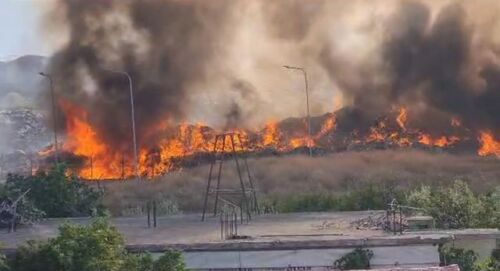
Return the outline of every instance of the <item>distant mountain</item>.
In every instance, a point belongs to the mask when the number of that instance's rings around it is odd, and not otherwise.
[[[45,70],[49,59],[47,57],[32,55],[26,55],[10,61],[0,61],[0,108],[6,108],[32,106],[39,92],[42,88],[45,81],[38,73]]]

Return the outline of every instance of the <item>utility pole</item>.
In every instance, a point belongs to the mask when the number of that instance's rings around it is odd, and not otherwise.
[[[132,135],[133,140],[134,162],[134,171],[136,178],[140,179],[139,169],[138,165],[138,161],[137,140],[136,136],[135,119],[135,108],[134,103],[133,86],[132,79],[130,75],[126,72],[122,71],[108,70],[107,71],[119,74],[124,75],[127,77],[129,84],[130,97],[131,107],[131,113]]]
[[[307,73],[305,69],[301,67],[297,67],[285,65],[283,67],[287,69],[294,70],[298,70],[302,72],[304,77],[305,86],[306,100],[307,118],[308,140],[307,144],[308,146],[309,152],[309,156],[312,157],[312,149],[310,140],[312,140],[311,123],[310,112],[309,101],[308,84]]]
[[[55,155],[54,153],[55,161],[55,165],[59,164],[58,163],[58,150],[57,129],[57,121],[56,112],[55,101],[53,85],[53,80],[51,75],[43,72],[39,72],[39,76],[40,75],[48,79],[50,84],[51,101],[52,105],[52,113],[53,123],[54,137]]]

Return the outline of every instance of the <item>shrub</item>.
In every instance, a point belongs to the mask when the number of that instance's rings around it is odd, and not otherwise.
[[[374,255],[372,250],[360,248],[357,248],[352,251],[338,259],[334,263],[334,267],[341,270],[367,269],[371,268],[370,267],[370,261]]]
[[[382,185],[379,186],[370,184],[353,188],[349,191],[339,195],[329,194],[314,194],[294,195],[272,201],[267,201],[265,207],[278,212],[301,212],[324,211],[347,211],[376,210],[385,209],[392,198],[396,198],[401,202],[404,197],[401,192]],[[269,202],[272,204],[270,207]]]
[[[120,233],[105,220],[101,218],[96,220],[90,225],[86,226],[66,224],[59,228],[59,236],[44,242],[37,242],[31,241],[20,247],[10,263],[11,270],[22,271],[37,271],[41,270],[54,271],[148,271],[186,270],[181,253],[173,251],[168,251],[155,262],[149,254],[128,254],[125,249],[124,241]]]
[[[185,264],[181,253],[177,251],[169,250],[159,257],[155,262],[149,253],[134,255],[129,255],[124,266],[120,271],[182,271],[186,270]]]
[[[441,246],[439,249],[440,261],[442,265],[457,264],[460,268],[461,271],[475,271],[475,263],[478,258],[477,254],[471,250],[466,250],[458,248]]]
[[[6,257],[4,255],[0,255],[0,271],[9,271],[11,270],[9,265],[8,265]]]
[[[336,210],[339,205],[339,201],[333,195],[325,194],[308,194],[304,195],[299,195],[291,196],[278,200],[276,204],[276,208],[278,212],[314,212],[323,211]]]
[[[31,189],[27,197],[34,205],[38,209],[42,211],[49,217],[87,216],[94,214],[103,209],[100,204],[100,200],[102,193],[93,189],[86,184],[78,181],[74,176],[67,176],[65,165],[60,165],[47,172],[39,172],[34,176],[25,177],[20,175],[8,174],[6,185],[6,191],[16,191],[17,193]]]
[[[165,252],[165,254],[160,257],[155,263],[154,261],[153,270],[156,271],[182,271],[186,270],[185,264],[181,253],[177,251],[170,250],[170,251]]]
[[[41,270],[80,271],[91,271],[95,270],[108,271],[120,270],[126,255],[124,248],[124,242],[121,236],[116,229],[112,227],[104,220],[97,220],[89,226],[83,226],[67,224],[62,225],[59,229],[59,236],[46,242],[30,242],[25,246],[21,247],[14,259],[12,266],[14,270],[22,271]]]
[[[494,257],[489,257],[491,258],[488,258],[482,262],[476,265],[474,270],[477,271],[496,271],[500,270],[500,260],[495,259]]]
[[[127,257],[125,261],[125,263],[123,267],[120,271],[149,271],[153,270],[154,261],[152,257],[149,253],[145,253],[141,254],[132,254]]]
[[[412,191],[407,197],[408,204],[424,209],[425,212],[435,218],[438,226],[446,228],[464,228],[469,227],[473,228],[484,227],[498,227],[500,206],[500,202],[494,193],[483,195],[476,195],[471,191],[466,183],[461,181],[455,181],[451,187],[440,187],[432,188],[428,186],[423,186],[419,189]]]
[[[38,221],[45,216],[44,212],[35,207],[34,203],[29,199],[27,195],[21,196],[26,192],[19,189],[13,189],[7,190],[4,184],[1,189],[0,196],[0,202],[7,202],[10,206],[14,201],[18,200],[16,206],[16,223],[26,224],[30,224],[34,223]],[[10,223],[12,219],[13,214],[7,211],[0,212],[0,227],[10,227]]]

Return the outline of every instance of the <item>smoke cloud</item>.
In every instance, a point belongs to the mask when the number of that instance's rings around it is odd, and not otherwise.
[[[114,1],[59,0],[51,13],[50,31],[67,31],[67,44],[52,58],[51,71],[55,78],[57,95],[84,107],[89,113],[89,120],[109,144],[125,149],[130,137],[129,93],[127,77],[109,70],[124,71],[130,74],[133,82],[139,140],[144,144],[150,144],[149,136],[161,124],[174,124],[180,121],[202,121],[219,127],[260,126],[265,120],[304,115],[305,99],[301,74],[283,68],[283,64],[307,68],[310,84],[312,114],[320,114],[334,109],[334,98],[341,97],[344,104],[350,111],[348,118],[361,122],[371,122],[395,106],[406,106],[411,114],[410,124],[436,132],[453,117],[459,118],[468,127],[479,130],[486,129],[500,132],[500,17],[500,3],[494,0],[466,1],[350,1],[300,0],[250,1],[237,0],[189,1],[166,0]]]

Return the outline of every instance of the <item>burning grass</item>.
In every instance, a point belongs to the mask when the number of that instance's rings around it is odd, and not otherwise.
[[[279,121],[270,121],[261,129],[245,129],[235,128],[227,130],[217,130],[201,123],[193,124],[183,123],[176,125],[160,122],[157,127],[146,134],[154,134],[154,140],[142,141],[139,148],[138,167],[139,174],[144,178],[153,178],[176,171],[208,163],[218,134],[230,132],[236,134],[234,147],[228,137],[217,142],[217,149],[227,153],[234,150],[256,156],[266,156],[270,154],[278,154],[283,155],[300,152],[306,148],[312,148],[317,153],[348,152],[354,150],[393,149],[421,149],[469,154],[476,153],[480,156],[500,156],[500,142],[492,131],[474,131],[462,126],[459,118],[451,118],[443,127],[443,132],[430,134],[412,125],[409,111],[403,107],[392,110],[386,115],[377,119],[374,123],[352,126],[353,113],[348,107],[335,112],[313,117],[311,121],[311,136],[308,135],[305,118],[292,118]],[[82,108],[69,102],[62,102],[66,115],[67,137],[62,146],[64,161],[73,160],[79,162],[71,164],[70,171],[87,180],[117,180],[129,178],[134,175],[133,159],[130,155],[132,151],[129,143],[122,146],[109,143],[103,138],[104,132],[95,129],[89,121],[87,112]],[[38,153],[42,157],[50,156],[53,152],[48,151]]]
[[[450,183],[457,179],[465,180],[476,192],[485,192],[500,184],[500,170],[497,159],[480,157],[473,155],[454,155],[441,152],[431,152],[405,149],[407,150],[386,150],[362,152],[348,152],[332,154],[313,158],[301,155],[295,155],[249,159],[249,165],[253,174],[261,201],[267,201],[275,199],[283,199],[300,195],[342,195],[370,184],[374,187],[384,187],[404,191],[422,184],[434,185]],[[208,171],[208,166],[200,166],[172,173],[147,182],[132,181],[122,182],[103,182],[102,184],[106,189],[104,200],[106,205],[114,215],[122,215],[141,208],[146,199],[155,199],[171,202],[170,209],[188,212],[196,212],[201,210]],[[228,161],[223,172],[222,184],[236,184],[237,176],[231,161]]]

